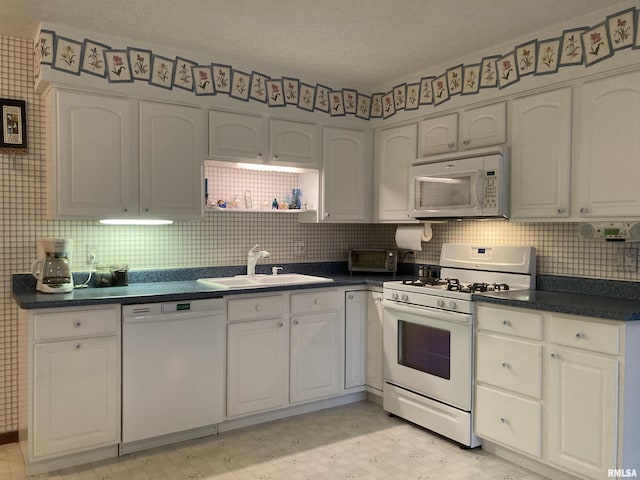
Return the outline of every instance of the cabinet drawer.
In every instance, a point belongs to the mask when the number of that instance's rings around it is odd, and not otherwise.
[[[541,404],[536,402],[481,386],[477,386],[476,391],[476,406],[475,433],[482,438],[493,440],[507,446],[537,457],[541,456]]]
[[[525,338],[536,340],[541,340],[542,336],[542,314],[538,313],[531,313],[521,310],[490,307],[480,305],[477,308],[477,325],[479,330],[483,330]]]
[[[478,382],[486,383],[532,397],[541,398],[542,345],[519,340],[480,333],[477,334],[477,367],[476,378]]]
[[[284,303],[281,295],[276,296],[258,297],[253,298],[237,299],[228,301],[228,321],[239,321],[266,318],[281,317],[284,310]]]
[[[316,292],[293,294],[291,297],[291,310],[292,314],[306,313],[316,311],[320,311],[335,310],[341,308],[343,304],[343,296],[341,292],[335,291],[320,291]]]
[[[120,305],[103,309],[83,309],[76,311],[70,310],[51,313],[34,313],[34,341],[38,342],[57,339],[118,334],[120,327]]]
[[[553,315],[549,315],[547,321],[546,329],[547,328],[549,341],[561,345],[614,355],[619,355],[619,347],[620,327],[614,324],[609,325],[571,319]]]

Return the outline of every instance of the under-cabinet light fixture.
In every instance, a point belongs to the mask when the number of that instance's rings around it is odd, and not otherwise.
[[[282,172],[285,173],[304,173],[305,169],[294,167],[275,165],[263,164],[241,163],[237,163],[236,168],[258,171]]]
[[[173,220],[155,219],[103,219],[99,221],[100,224],[109,225],[164,225],[173,224]]]

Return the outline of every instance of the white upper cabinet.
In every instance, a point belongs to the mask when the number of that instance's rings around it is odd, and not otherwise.
[[[426,119],[420,122],[420,157],[463,150],[501,144],[506,143],[506,106],[504,102],[490,105],[433,118]],[[460,118],[460,124],[458,127],[458,114]]]
[[[150,102],[140,102],[140,200],[141,214],[146,217],[170,216],[176,218],[200,217],[202,213],[202,179],[201,164],[202,160],[201,145],[201,111],[197,108]]]
[[[464,111],[461,113],[460,126],[460,138],[459,142],[461,149],[471,149],[494,145],[502,144],[506,142],[506,104],[503,102]]]
[[[201,135],[202,121],[200,109],[96,94],[52,89],[47,100],[49,109],[51,133],[49,138],[51,157],[49,177],[49,216],[58,219],[150,218],[192,219],[201,217],[202,190],[201,181]]]
[[[457,112],[439,117],[427,119],[420,122],[419,126],[420,144],[420,156],[425,156],[456,151],[458,147],[457,139],[458,133],[458,117]]]
[[[137,121],[135,103],[125,98],[60,90],[52,90],[48,97],[50,162],[47,162],[49,170],[49,215],[53,218],[69,219],[99,218],[117,213],[137,212],[137,187],[138,181],[136,127]]]
[[[247,161],[253,161],[262,162],[268,153],[268,122],[261,116],[219,111],[209,111],[209,156],[213,158],[229,159],[241,159]]]
[[[328,222],[363,222],[370,221],[371,213],[371,180],[366,167],[371,164],[367,160],[366,138],[365,133],[361,131],[324,127],[323,132],[322,201],[323,205],[322,214],[322,220]]]
[[[383,130],[378,133],[377,147],[378,193],[378,218],[380,222],[407,222],[416,223],[408,216],[408,202],[409,168],[412,161],[416,159],[417,147],[417,123],[404,126],[396,127]]]
[[[213,159],[250,162],[317,169],[320,165],[320,131],[317,125],[292,121],[272,119],[258,115],[211,110],[209,114],[209,157]]]
[[[592,217],[640,217],[640,137],[640,72],[636,71],[586,83],[582,86],[581,99],[580,127],[578,140],[579,150],[577,157],[578,194],[575,206],[577,216],[584,219]]]
[[[511,217],[515,219],[526,218],[559,218],[568,217],[570,212],[571,129],[572,125],[572,92],[570,87],[554,91],[520,98],[513,101],[511,111]]]
[[[274,164],[283,165],[289,165],[307,168],[318,168],[320,163],[319,144],[319,127],[312,124],[272,119],[269,123],[271,156],[269,161]]]

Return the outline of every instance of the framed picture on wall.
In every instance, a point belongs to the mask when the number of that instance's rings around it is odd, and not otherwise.
[[[538,42],[537,62],[535,75],[541,75],[555,73],[558,71],[560,53],[561,43],[561,37],[545,40]]]
[[[83,60],[81,69],[84,72],[104,78],[107,74],[104,53],[105,51],[110,50],[111,47],[107,45],[87,39],[85,39]]]
[[[407,84],[406,91],[406,99],[405,110],[414,110],[418,108],[419,104],[420,84],[418,83]]]
[[[200,96],[215,95],[216,93],[213,81],[213,70],[211,65],[197,65],[192,67],[192,73],[194,80],[195,95]]]
[[[634,29],[638,27],[634,24],[635,9],[633,7],[614,14],[607,17],[608,25],[613,49],[616,50],[627,48],[632,46],[635,34]]]
[[[370,117],[373,118],[381,118],[383,110],[382,103],[382,99],[385,94],[383,93],[374,93],[371,98],[371,102]]]
[[[431,104],[433,103],[433,98],[432,81],[436,78],[432,76],[422,77],[420,81],[420,99],[419,101],[420,105]]]
[[[132,77],[128,54],[128,50],[106,50],[103,52],[104,56],[105,64],[107,71],[107,78],[110,83],[122,83],[133,82],[133,77]]]
[[[357,104],[357,91],[353,89],[343,89],[342,94],[344,103],[344,107],[345,113],[352,114],[356,114]]]
[[[518,69],[516,63],[517,61],[515,51],[513,51],[503,56],[496,62],[498,79],[498,84],[500,89],[504,88],[520,80],[519,79]]]
[[[611,46],[611,39],[609,33],[607,22],[603,22],[582,33],[581,35],[585,66],[590,66],[612,56],[613,54],[613,50]]]
[[[297,105],[299,102],[300,87],[300,83],[299,79],[290,77],[284,77],[282,78],[284,88],[285,100],[286,104],[293,104]]]
[[[179,88],[189,91],[194,91],[194,79],[192,71],[192,67],[196,65],[196,63],[192,61],[180,57],[176,57],[175,64],[175,68],[173,82],[173,86]]]
[[[363,119],[367,120],[370,118],[371,106],[371,97],[360,93],[357,93],[357,107],[356,116]]]
[[[0,153],[18,153],[23,154],[28,153],[27,147],[26,108],[26,102],[21,100],[5,99],[0,99],[0,108],[2,116],[2,133],[0,137]]]
[[[345,111],[344,104],[342,92],[341,90],[329,91],[329,100],[330,110],[329,112],[331,116],[345,116]]]
[[[55,38],[54,61],[53,59],[52,68],[76,75],[80,75],[80,70],[83,54],[84,44],[68,38],[57,36]]]
[[[584,60],[584,54],[580,37],[582,33],[588,29],[588,27],[581,27],[563,31],[562,39],[560,49],[560,55],[559,66],[581,65]]]
[[[462,95],[467,95],[474,94],[478,93],[480,85],[480,76],[481,64],[474,64],[472,65],[465,65],[463,68],[463,76]]]
[[[480,88],[495,88],[497,85],[497,68],[496,64],[500,56],[490,56],[483,58],[481,63],[480,78]]]
[[[299,98],[297,106],[302,109],[308,111],[313,111],[314,109],[316,91],[314,86],[300,82],[299,87]]]
[[[449,93],[450,96],[461,94],[463,85],[462,81],[463,71],[463,65],[457,65],[457,66],[450,68],[446,70],[446,75]]]

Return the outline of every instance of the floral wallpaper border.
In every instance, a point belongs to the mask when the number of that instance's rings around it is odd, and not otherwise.
[[[616,51],[627,48],[640,49],[640,10],[633,7],[607,16],[604,21],[592,26],[577,27],[563,31],[560,36],[542,40],[534,39],[515,47],[507,53],[483,57],[478,63],[453,66],[435,75],[423,77],[413,82],[396,85],[389,91],[369,94],[346,88],[339,89],[319,84],[306,83],[294,77],[272,78],[260,72],[244,72],[227,65],[213,63],[202,65],[182,57],[168,58],[148,50],[132,47],[116,48],[88,39],[81,42],[44,29],[40,30],[35,43],[35,78],[39,78],[41,65],[47,65],[56,70],[75,75],[89,74],[104,78],[108,83],[146,82],[153,86],[170,90],[176,88],[192,92],[197,96],[226,95],[241,101],[256,101],[274,108],[292,105],[309,112],[318,111],[333,116],[353,115],[366,120],[373,118],[387,119],[400,110],[415,110],[426,105],[437,107],[457,95],[474,95],[486,88],[506,88],[528,75],[545,75],[557,73],[559,68],[580,65],[588,67],[613,56]]]

